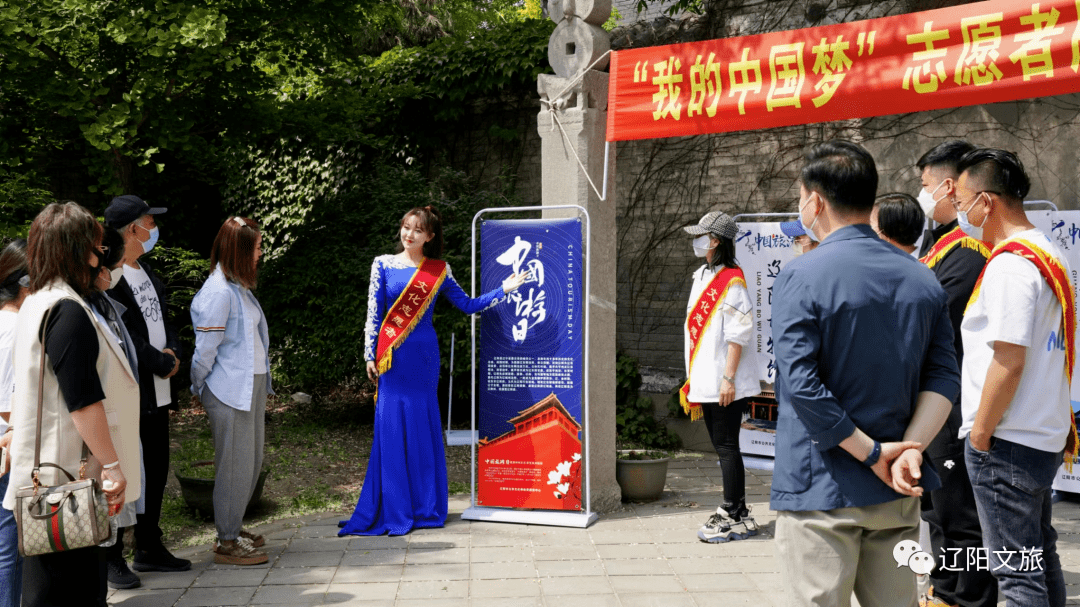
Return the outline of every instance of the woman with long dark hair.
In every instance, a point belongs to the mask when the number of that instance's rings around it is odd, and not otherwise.
[[[473,314],[489,308],[525,281],[526,273],[509,277],[501,287],[471,300],[454,279],[446,262],[442,261],[443,238],[440,214],[431,206],[413,208],[404,215],[399,226],[399,253],[377,257],[372,265],[365,330],[365,357],[368,377],[377,384],[375,436],[361,493],[352,518],[342,522],[340,535],[404,535],[414,529],[443,527],[448,512],[448,487],[439,409],[436,393],[440,366],[438,342],[433,325],[433,303],[440,292],[465,314]]]
[[[242,528],[242,519],[261,470],[264,451],[266,399],[272,393],[268,344],[268,325],[264,314],[252,291],[257,285],[257,265],[262,253],[262,237],[257,222],[243,217],[229,217],[221,227],[213,244],[210,263],[213,272],[192,301],[191,314],[196,335],[196,345],[191,368],[191,391],[202,403],[210,420],[215,452],[214,516],[217,533],[214,561],[221,564],[256,565],[269,561],[266,552],[259,550],[265,539]]]
[[[699,531],[697,536],[703,541],[713,543],[742,539],[757,533],[757,526],[745,502],[745,474],[739,440],[742,418],[751,397],[760,393],[760,384],[756,376],[753,350],[748,347],[753,330],[751,302],[743,274],[735,257],[734,239],[738,231],[737,223],[728,215],[719,211],[708,213],[695,225],[683,229],[696,237],[692,244],[696,256],[705,258],[706,263],[695,271],[684,326],[686,367],[688,379],[680,391],[680,401],[692,420],[703,419],[720,461],[723,480],[724,501]]]
[[[102,243],[102,228],[90,212],[73,202],[51,204],[39,213],[30,227],[27,250],[31,292],[20,308],[14,344],[15,384],[12,413],[11,475],[3,506],[12,510],[16,505],[15,492],[32,484],[31,477],[40,427],[40,461],[54,463],[73,475],[79,475],[84,442],[92,457],[88,461],[86,476],[100,478],[113,515],[128,501],[136,500],[141,492],[138,433],[139,399],[138,384],[126,356],[93,311],[89,302],[104,287],[99,280],[106,250]],[[106,603],[106,581],[104,549],[94,546],[24,558],[23,606],[81,606],[104,607]],[[41,467],[38,477],[46,487],[68,481],[56,468]],[[39,388],[39,362],[44,348],[46,370]],[[40,394],[42,406],[40,419],[37,411]]]

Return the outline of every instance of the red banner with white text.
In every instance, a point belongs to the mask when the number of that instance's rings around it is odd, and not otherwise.
[[[609,141],[655,138],[748,130],[930,110],[1080,92],[1080,0],[1025,1],[995,0],[877,19],[751,36],[612,52],[607,135]]]

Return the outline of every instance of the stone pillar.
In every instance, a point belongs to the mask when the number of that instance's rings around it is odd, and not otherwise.
[[[539,75],[538,90],[543,101],[538,118],[538,128],[542,143],[542,202],[544,206],[574,204],[587,208],[591,222],[591,257],[588,261],[591,285],[588,340],[590,351],[588,374],[589,390],[589,449],[586,455],[591,477],[591,509],[598,512],[612,511],[621,503],[621,491],[615,480],[615,465],[616,239],[614,176],[615,170],[615,145],[610,148],[606,198],[602,202],[589,183],[589,179],[603,192],[608,73],[601,71],[609,64],[606,57],[586,72],[581,74],[610,48],[610,37],[600,26],[610,16],[611,0],[554,0],[549,4],[551,17],[558,25],[549,42],[548,56],[555,75]],[[544,211],[544,218],[575,216],[576,211]],[[588,179],[577,159],[586,167]]]

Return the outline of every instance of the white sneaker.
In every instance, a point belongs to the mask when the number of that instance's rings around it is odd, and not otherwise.
[[[718,511],[709,518],[705,525],[700,528],[697,535],[701,541],[711,543],[722,543],[735,540],[741,540],[757,534],[758,526],[755,520],[750,516],[748,507],[737,519],[722,508],[718,508]]]

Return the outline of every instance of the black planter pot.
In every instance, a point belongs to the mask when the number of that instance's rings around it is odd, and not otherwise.
[[[191,510],[199,512],[203,517],[213,518],[213,494],[215,483],[214,479],[199,478],[184,476],[177,472],[173,472],[181,487],[183,498],[186,504]],[[268,475],[268,470],[263,469],[259,476],[251,498],[247,506],[246,512],[251,512],[258,504],[261,499],[265,481]],[[190,464],[194,467],[206,467],[213,468],[214,461],[200,461]]]

